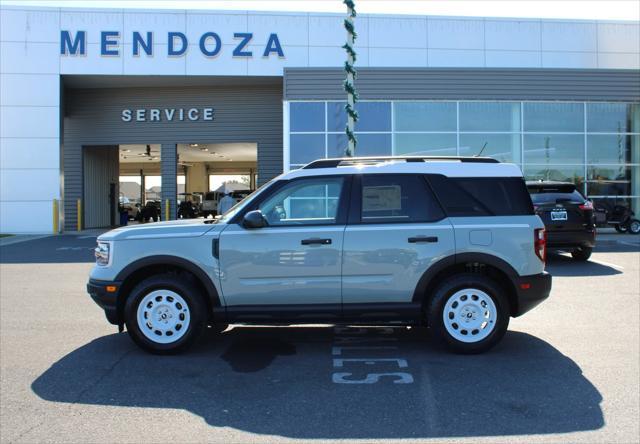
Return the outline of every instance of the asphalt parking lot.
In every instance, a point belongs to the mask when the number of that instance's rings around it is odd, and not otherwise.
[[[32,240],[0,247],[0,441],[5,442],[266,442],[321,440],[495,442],[605,442],[628,443],[640,441],[640,237],[610,235],[599,244],[590,262],[578,265],[565,255],[551,255],[548,267],[555,280],[551,298],[526,316],[513,320],[504,341],[489,353],[476,356],[454,356],[434,346],[423,329],[337,328],[332,326],[282,327],[233,327],[219,335],[210,332],[189,354],[169,357],[149,356],[135,347],[126,334],[118,334],[85,292],[84,287],[91,264],[95,236],[66,235]]]

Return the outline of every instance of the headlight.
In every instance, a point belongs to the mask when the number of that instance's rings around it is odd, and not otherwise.
[[[96,260],[96,264],[100,266],[107,266],[110,264],[111,244],[108,242],[98,241],[97,247],[94,249]]]

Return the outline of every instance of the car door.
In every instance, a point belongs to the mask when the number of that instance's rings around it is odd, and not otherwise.
[[[343,254],[343,306],[346,314],[351,304],[410,303],[419,280],[425,271],[433,264],[441,259],[453,255],[455,251],[454,232],[451,224],[440,207],[428,185],[424,176],[413,174],[369,174],[354,178],[349,223],[345,231]]]
[[[221,286],[228,307],[241,306],[333,304],[339,312],[341,297],[341,267],[343,238],[346,221],[347,208],[345,204],[349,190],[349,179],[341,176],[325,176],[293,179],[277,187],[252,208],[262,211],[268,225],[262,228],[250,229],[243,227],[241,222],[229,226],[221,233],[219,247]]]

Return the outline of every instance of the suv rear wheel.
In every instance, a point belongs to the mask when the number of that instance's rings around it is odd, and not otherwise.
[[[574,249],[571,253],[572,256],[575,260],[580,261],[587,261],[590,257],[592,253],[592,248],[590,247],[578,247],[580,248]]]
[[[205,326],[205,306],[190,276],[186,275],[168,273],[150,277],[139,283],[130,294],[125,305],[125,321],[129,335],[137,345],[150,352],[160,354],[170,354],[180,352],[188,348],[201,334]]]
[[[508,328],[509,320],[509,306],[502,288],[489,278],[480,274],[466,273],[448,278],[437,288],[429,304],[427,314],[429,327],[433,332],[435,337],[455,352],[468,354],[485,352],[500,341]]]

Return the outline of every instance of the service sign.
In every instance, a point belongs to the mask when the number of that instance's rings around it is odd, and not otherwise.
[[[198,108],[194,107],[192,108],[156,108],[122,109],[120,117],[123,122],[163,122],[182,121],[214,121],[214,109],[210,107]]]

